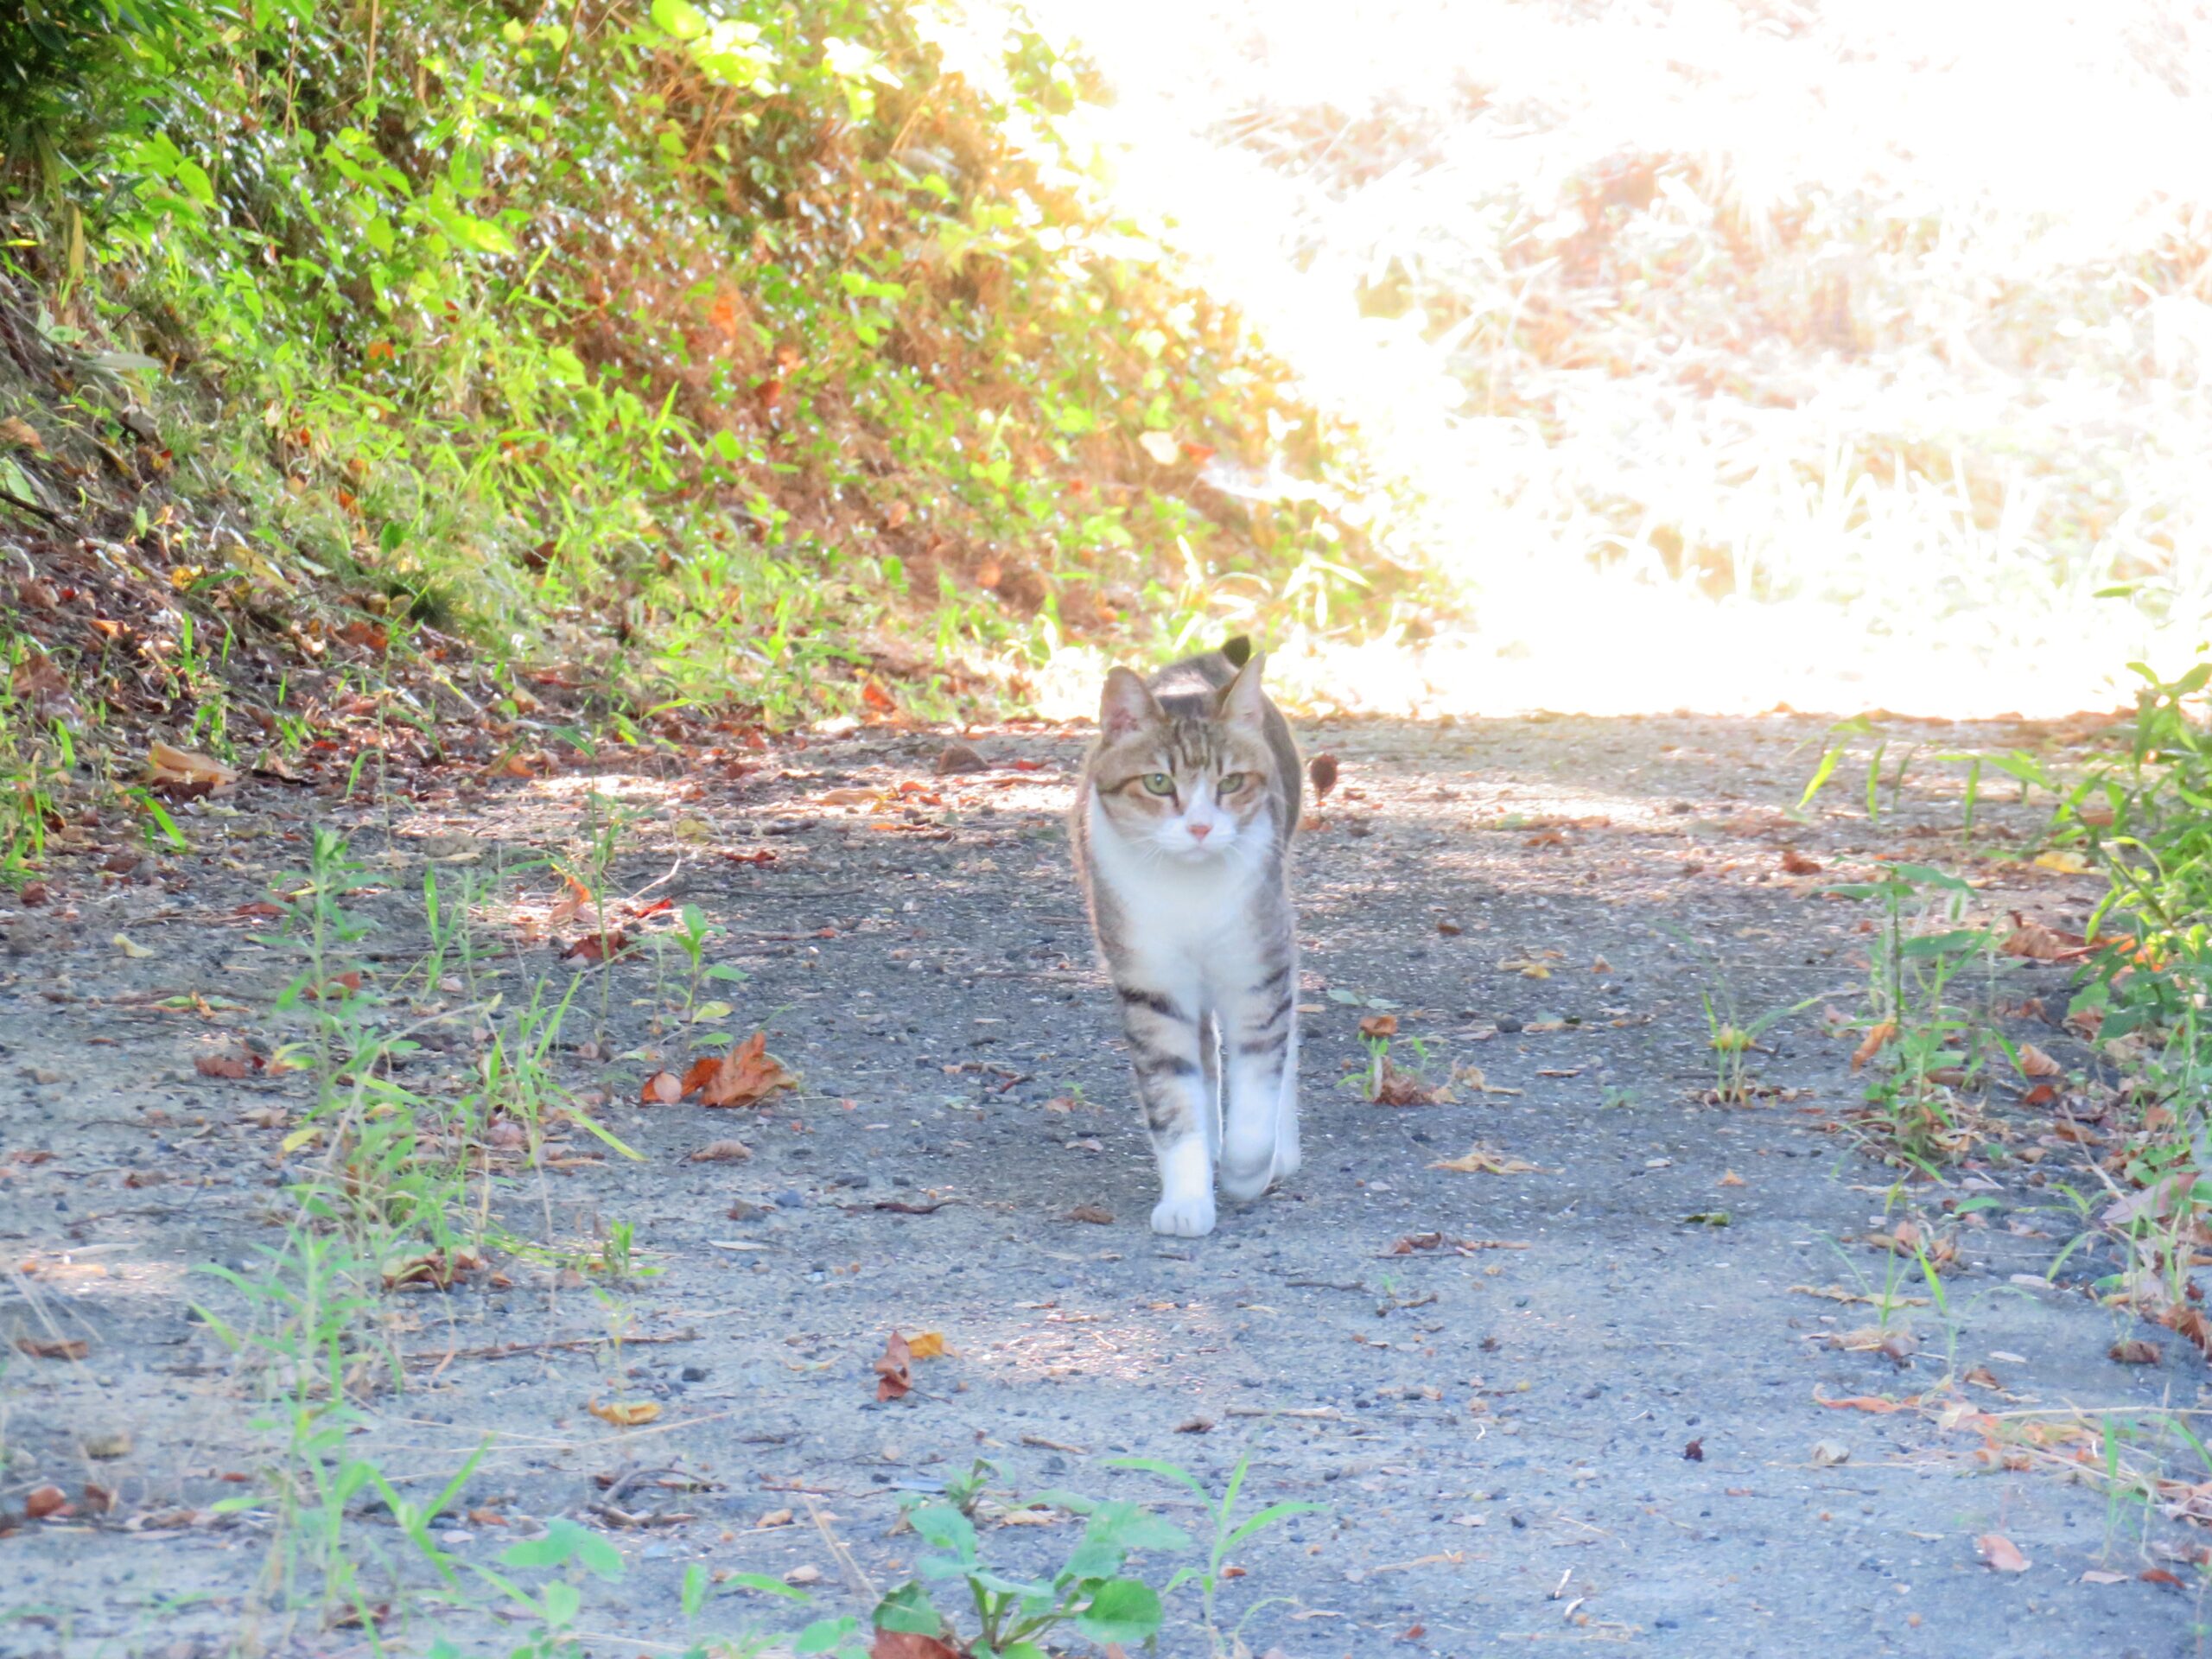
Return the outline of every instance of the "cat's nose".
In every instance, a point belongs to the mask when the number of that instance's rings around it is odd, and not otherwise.
[[[1203,842],[1211,832],[1212,825],[1205,823],[1192,823],[1187,826],[1190,834],[1194,841]]]

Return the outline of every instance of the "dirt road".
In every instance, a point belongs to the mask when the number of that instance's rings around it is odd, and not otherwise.
[[[2080,1228],[2062,1147],[1903,1185],[1845,1122],[1862,1091],[1826,1014],[1862,1011],[1866,912],[1820,892],[1881,851],[1913,850],[1975,870],[1977,913],[2075,914],[2063,876],[1959,857],[1953,804],[1910,790],[1878,827],[1840,799],[1811,825],[1789,822],[1817,723],[1564,720],[1447,727],[1351,723],[1305,733],[1343,772],[1300,851],[1306,1166],[1288,1190],[1173,1243],[1145,1231],[1152,1177],[1058,827],[1081,738],[1050,730],[971,734],[988,771],[935,777],[941,734],[855,734],[669,778],[610,772],[352,809],[267,786],[184,823],[195,850],[104,871],[102,847],[58,860],[48,903],[13,916],[1,1010],[0,1234],[10,1267],[5,1334],[86,1344],[0,1373],[5,1510],[50,1481],[74,1510],[0,1535],[0,1653],[212,1654],[241,1624],[279,1522],[255,1475],[273,1465],[256,1381],[187,1306],[251,1326],[249,1302],[193,1263],[256,1264],[283,1236],[283,1131],[304,1081],[200,1075],[219,1039],[276,1036],[269,1008],[298,964],[235,908],[303,862],[309,820],[343,827],[367,870],[371,987],[423,952],[423,868],[487,875],[474,920],[501,1011],[438,1027],[394,1076],[428,1098],[455,1094],[535,982],[576,990],[551,1070],[642,1162],[570,1132],[539,1171],[485,1154],[514,1239],[449,1289],[396,1292],[361,1387],[368,1425],[343,1441],[419,1502],[484,1448],[431,1536],[481,1565],[556,1516],[605,1529],[628,1570],[583,1587],[587,1649],[611,1655],[795,1621],[766,1597],[726,1592],[688,1624],[677,1592],[687,1564],[809,1580],[821,1611],[861,1611],[914,1561],[896,1503],[990,1459],[995,1506],[1047,1490],[1147,1499],[1203,1530],[1185,1494],[1112,1458],[1171,1459],[1217,1491],[1248,1456],[1249,1500],[1320,1505],[1237,1548],[1219,1610],[1255,1654],[1463,1654],[1610,1643],[1650,1655],[2177,1656],[2203,1624],[2189,1535],[2063,1474],[2069,1410],[2196,1405],[2203,1366],[2183,1347],[2145,1367],[2106,1357],[2134,1328],[2079,1288],[2111,1262],[2092,1244],[2038,1281]],[[683,962],[562,963],[557,881],[542,870],[488,882],[501,857],[577,850],[592,784],[637,812],[613,850],[611,890],[702,909],[733,1035],[759,1027],[803,1084],[760,1109],[635,1103],[645,1076],[690,1051],[648,1022],[681,993]],[[1363,1098],[1363,1015],[1396,1017],[1392,1060],[1453,1098],[1393,1108]],[[493,1648],[483,1618],[385,1592],[389,1641]],[[1758,1033],[1751,1104],[1719,1104],[1708,1015],[1740,1028],[1804,1003]],[[903,1399],[879,1402],[875,1363],[892,1330],[944,1336]],[[986,1553],[1047,1567],[1072,1539],[1065,1520],[986,1529]],[[1917,1262],[1866,1242],[1908,1219],[1956,1250],[1934,1297]],[[622,1222],[635,1230],[626,1281],[575,1268]],[[368,1652],[362,1631],[286,1631],[259,1626],[296,1652]],[[1194,1592],[1175,1593],[1163,1653],[1203,1653]],[[359,1551],[409,1556],[387,1515],[351,1522]],[[658,1406],[652,1423],[624,1429],[587,1410],[610,1399]],[[2050,1120],[2006,1106],[2014,1148],[2036,1150]],[[2018,988],[2056,986],[2064,969],[2018,964]],[[1509,1173],[1446,1168],[1480,1145]],[[727,1138],[749,1159],[688,1161]]]

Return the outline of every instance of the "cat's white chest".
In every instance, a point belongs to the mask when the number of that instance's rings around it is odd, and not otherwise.
[[[1268,862],[1255,846],[1243,855],[1191,862],[1151,853],[1127,842],[1109,822],[1094,795],[1087,807],[1094,877],[1109,891],[1131,923],[1134,937],[1125,943],[1146,956],[1201,957],[1249,932],[1251,899],[1257,882],[1266,879]]]

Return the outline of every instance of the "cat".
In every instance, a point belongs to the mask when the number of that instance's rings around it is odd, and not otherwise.
[[[1300,817],[1300,757],[1287,720],[1261,687],[1264,659],[1241,637],[1214,651],[1170,665],[1147,681],[1124,667],[1111,671],[1102,693],[1098,737],[1086,757],[1070,824],[1075,861],[1096,939],[1118,996],[1138,1098],[1157,1158],[1162,1194],[1150,1217],[1154,1233],[1193,1237],[1211,1233],[1216,1223],[1215,1173],[1229,1198],[1250,1201],[1300,1167],[1297,1086],[1297,938],[1287,867],[1290,841]]]

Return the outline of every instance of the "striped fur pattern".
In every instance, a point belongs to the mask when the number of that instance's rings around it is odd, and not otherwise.
[[[1143,679],[1125,669],[1114,669],[1103,692],[1099,738],[1088,756],[1071,817],[1071,840],[1095,932],[1116,988],[1141,1106],[1157,1156],[1163,1193],[1151,1217],[1155,1233],[1202,1236],[1216,1224],[1215,1183],[1231,1199],[1251,1200],[1298,1168],[1295,916],[1287,879],[1287,850],[1300,813],[1300,761],[1289,727],[1260,684],[1263,663],[1241,639]]]

